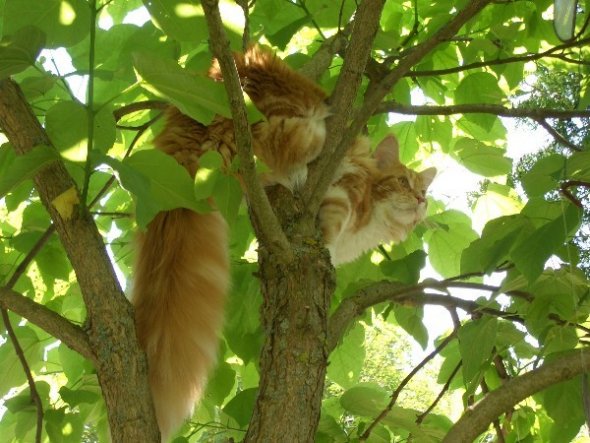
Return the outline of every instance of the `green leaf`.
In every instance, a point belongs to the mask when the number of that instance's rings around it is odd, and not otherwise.
[[[59,391],[61,398],[71,406],[74,407],[84,403],[88,403],[92,404],[97,402],[100,397],[96,392],[94,392],[82,389],[78,389],[72,390],[65,386],[62,386]]]
[[[533,197],[537,197],[542,196],[546,193],[558,187],[558,180],[562,174],[567,159],[563,156],[558,154],[553,154],[539,159],[535,164],[521,179],[522,185],[528,196]]]
[[[452,222],[445,225],[441,225],[438,229],[426,232],[425,239],[428,244],[428,254],[429,260],[434,269],[444,277],[451,277],[459,275],[461,267],[461,256],[463,252],[477,237],[477,235],[468,223],[456,223]],[[436,221],[437,217],[431,217],[431,220]]]
[[[455,92],[455,104],[461,104],[484,103],[495,104],[499,104],[506,98],[504,93],[498,85],[498,79],[490,73],[477,72],[466,75],[459,84]]]
[[[222,404],[224,400],[230,393],[233,389],[236,377],[236,372],[229,364],[224,361],[220,361],[214,371],[209,378],[205,398],[209,399],[216,404]]]
[[[477,174],[487,177],[494,177],[508,174],[512,169],[512,161],[508,158],[504,156],[504,150],[495,147],[489,146],[471,138],[461,138],[456,141],[452,154],[468,169]]]
[[[545,263],[550,257],[565,241],[568,236],[578,228],[581,218],[581,211],[572,204],[568,204],[562,214],[556,218],[535,230],[531,235],[525,238],[513,247],[510,253],[511,257],[519,271],[532,283],[542,273]]]
[[[419,146],[417,140],[418,139],[414,122],[401,122],[391,126],[391,129],[395,134],[400,146],[400,158],[401,162],[406,164],[411,161],[418,150]]]
[[[0,79],[7,77],[22,71],[28,67],[33,66],[41,50],[45,43],[45,34],[37,28],[31,26],[27,26],[18,30],[15,34],[3,39],[0,42]]]
[[[223,409],[226,414],[235,419],[238,424],[243,427],[246,427],[250,419],[258,392],[258,388],[250,388],[240,392],[231,400],[228,403]]]
[[[463,365],[462,365],[464,381],[466,385],[471,384],[479,375],[483,367],[484,363],[491,359],[493,349],[496,339],[497,326],[498,322],[496,318],[490,317],[485,317],[468,322],[461,327],[458,334],[459,344]]]
[[[340,399],[341,406],[350,413],[366,417],[374,417],[383,411],[388,402],[389,393],[382,388],[374,384],[366,383],[361,383],[349,389],[343,393]]]
[[[425,264],[426,258],[426,253],[422,250],[416,250],[400,260],[385,260],[380,263],[379,266],[384,274],[392,280],[407,284],[415,284],[419,281],[420,273]]]
[[[396,306],[393,311],[397,322],[406,332],[412,336],[424,351],[428,345],[428,331],[424,323],[424,316],[423,307],[414,307]]]
[[[174,158],[158,150],[143,150],[135,153],[123,161],[123,165],[128,166],[134,171],[128,179],[126,183],[133,183],[131,192],[138,192],[136,185],[137,174],[144,177],[149,183],[149,198],[153,199],[162,211],[181,207],[200,212],[205,208],[198,202],[194,194],[193,182],[185,168],[178,164]],[[130,170],[125,168],[118,171],[122,175],[129,175]],[[135,195],[139,197],[145,195],[143,190]]]
[[[343,340],[331,354],[327,374],[330,379],[344,388],[349,388],[358,383],[358,379],[363,368],[366,353],[364,345],[365,335],[364,327],[358,323],[345,335]]]
[[[12,387],[19,386],[27,382],[22,366],[10,341],[7,341],[0,346],[0,361],[2,361],[2,365],[0,365],[0,396],[4,397]],[[14,328],[20,345],[24,352],[25,357],[27,361],[37,363],[41,360],[42,348],[38,335],[29,326],[21,326]]]
[[[168,35],[176,40],[196,43],[208,39],[208,30],[202,7],[200,5],[182,0],[143,0],[144,5],[148,10],[153,19],[162,30]]]
[[[143,79],[143,84],[147,89],[168,99],[184,113],[202,124],[209,124],[216,114],[227,117],[231,116],[224,86],[206,77],[198,77],[181,68],[174,60],[163,58],[146,53],[134,53],[134,65],[139,75]]]
[[[49,146],[37,146],[25,154],[17,156],[9,143],[0,147],[0,198],[4,196],[19,184],[25,180],[31,178],[44,167],[51,163],[58,158],[57,152]]]
[[[71,101],[60,101],[49,109],[46,116],[46,130],[53,144],[61,153],[66,158],[73,161],[85,161],[88,147],[88,111],[82,104]],[[93,149],[105,153],[115,142],[116,135],[115,120],[110,107],[106,105],[94,115],[94,138]]]
[[[6,0],[3,15],[3,34],[8,35],[13,34],[25,26],[35,26],[46,34],[46,48],[56,48],[61,46],[69,47],[84,39],[90,29],[90,6],[85,0]]]

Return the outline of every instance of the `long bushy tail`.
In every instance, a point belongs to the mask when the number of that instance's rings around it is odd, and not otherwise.
[[[148,357],[149,377],[157,418],[163,441],[167,440],[170,436],[192,412],[195,404],[202,395],[208,373],[215,361],[218,342],[218,337],[222,324],[224,302],[229,280],[229,263],[227,249],[227,230],[225,222],[219,213],[200,214],[184,209],[178,209],[161,213],[149,224],[147,232],[140,235],[133,294],[133,302],[135,306],[138,338]]]

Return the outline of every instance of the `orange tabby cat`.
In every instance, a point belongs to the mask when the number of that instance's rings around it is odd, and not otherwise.
[[[207,374],[214,363],[225,297],[229,286],[227,227],[219,213],[197,214],[184,208],[161,213],[149,224],[146,233],[140,234],[133,295],[139,339],[148,356],[150,382],[159,426],[165,441],[191,413],[203,390]],[[381,243],[402,240],[425,214],[425,192],[435,173],[433,168],[419,174],[399,163],[397,142],[390,136],[381,142],[374,155],[370,155],[369,140],[358,136],[339,169],[323,201],[319,217],[321,228],[334,265],[353,260],[363,252]],[[236,65],[245,90],[266,119],[251,126],[254,152],[271,170],[264,178],[267,183],[279,183],[294,190],[306,180],[308,163],[320,154],[325,138],[325,119],[329,114],[325,93],[314,83],[298,74],[268,51],[253,46],[245,55],[236,55]],[[154,143],[157,148],[173,156],[194,176],[200,155],[207,150],[218,150],[228,164],[236,154],[232,121],[219,117],[207,126],[193,120],[174,108],[169,108],[165,127]],[[219,69],[214,62],[209,76],[221,80]]]

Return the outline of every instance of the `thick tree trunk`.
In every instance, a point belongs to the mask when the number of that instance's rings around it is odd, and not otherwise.
[[[261,315],[266,336],[260,360],[260,383],[259,392],[245,442],[313,442],[319,420],[328,355],[327,340],[329,305],[335,286],[335,276],[328,252],[323,246],[312,222],[306,229],[294,228],[300,216],[297,210],[299,206],[289,191],[276,186],[270,196],[275,203],[275,210],[291,242],[294,260],[286,261],[284,257],[274,255],[262,244],[259,250],[259,276],[264,300]],[[300,231],[307,231],[311,235],[302,235]]]
[[[302,246],[292,263],[285,267],[276,257],[260,252],[260,274],[264,301],[262,317],[267,334],[260,361],[261,380],[259,394],[245,442],[313,442],[319,418],[327,363],[327,322],[329,303],[334,287],[334,274],[328,258],[317,246]]]

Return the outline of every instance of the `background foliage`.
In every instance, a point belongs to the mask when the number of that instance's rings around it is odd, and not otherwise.
[[[426,221],[404,243],[387,246],[339,269],[333,308],[378,281],[398,282],[398,294],[374,304],[349,328],[331,354],[317,442],[441,441],[463,410],[515,377],[587,343],[589,306],[588,263],[588,194],[590,187],[590,153],[588,149],[588,44],[586,2],[580,2],[575,38],[563,43],[552,30],[552,1],[493,1],[452,38],[442,42],[396,83],[366,128],[375,141],[391,131],[400,139],[402,161],[418,170],[434,165],[444,170],[434,185]],[[201,165],[210,172],[193,180],[173,160],[151,149],[150,141],[159,129],[162,99],[205,124],[217,114],[230,116],[222,86],[205,77],[211,58],[205,19],[198,1],[1,0],[0,78],[11,76],[18,83],[88,203],[122,281],[132,285],[133,234],[136,224],[143,228],[158,211],[182,207],[206,212],[210,195],[231,225],[232,289],[218,363],[204,400],[176,441],[221,441],[244,438],[259,383],[257,362],[263,339],[254,237],[238,183],[219,171],[220,160],[213,155]],[[0,347],[0,398],[5,399],[0,426],[3,441],[32,441],[38,428],[39,409],[43,410],[42,442],[108,441],[106,414],[93,365],[36,325],[8,311],[7,316],[28,366],[25,371],[7,332],[3,332]],[[86,312],[76,277],[30,179],[57,155],[42,145],[19,157],[6,140],[0,149],[0,281],[81,326]],[[349,0],[263,0],[220,3],[232,48],[239,50],[247,40],[272,46],[295,70],[309,65],[325,40],[340,31],[346,34],[356,6]],[[585,421],[586,378],[578,377],[551,387],[504,411],[479,441],[564,442],[574,441]],[[393,0],[386,3],[358,101],[381,68],[401,62],[417,45],[429,39],[469,1]],[[525,147],[530,154],[518,162],[507,154],[507,121],[499,116],[524,118],[548,130],[556,142]],[[330,92],[342,68],[342,50],[318,80]],[[460,180],[475,175],[482,186],[469,200]],[[55,204],[62,216],[76,204],[66,196]],[[33,404],[27,373],[33,376],[41,405]],[[436,188],[453,180],[456,195],[448,196]],[[445,307],[432,316],[424,313],[429,304]],[[31,260],[26,272],[18,267],[26,256]]]

